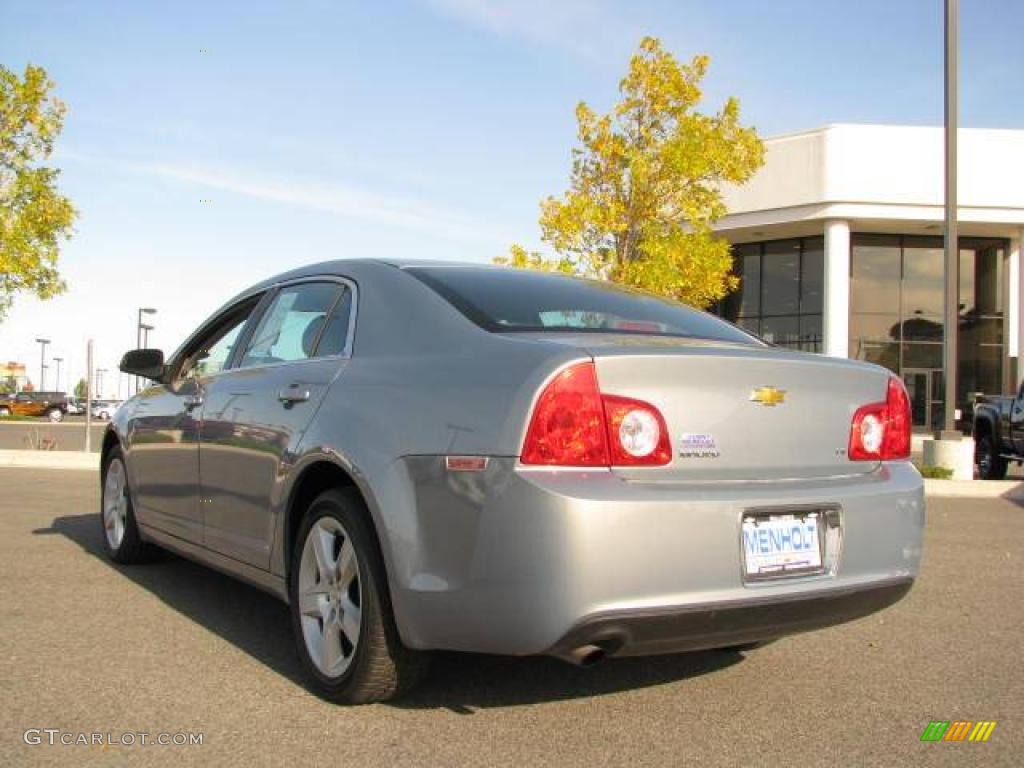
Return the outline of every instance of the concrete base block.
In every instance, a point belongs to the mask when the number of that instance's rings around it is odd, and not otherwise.
[[[927,439],[923,441],[923,451],[922,464],[926,466],[936,466],[945,468],[953,471],[952,480],[972,480],[974,475],[974,441],[970,438],[964,438],[960,440],[943,440]]]

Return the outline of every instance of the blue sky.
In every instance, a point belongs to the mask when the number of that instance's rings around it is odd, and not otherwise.
[[[656,35],[682,59],[705,52],[713,58],[704,98],[709,111],[729,95],[739,96],[745,119],[767,136],[837,122],[939,124],[942,118],[942,0],[776,0],[610,2],[598,0],[443,0],[360,2],[0,2],[0,63],[20,71],[28,61],[47,67],[70,111],[55,160],[63,170],[62,187],[80,209],[77,233],[61,257],[70,293],[47,303],[21,298],[0,330],[0,358],[22,360],[38,379],[37,335],[48,335],[76,381],[84,369],[85,338],[96,338],[98,365],[114,371],[121,352],[134,344],[135,307],[157,306],[153,343],[170,350],[220,302],[252,282],[296,265],[329,258],[372,256],[488,260],[514,241],[538,247],[537,201],[565,188],[575,131],[573,107],[580,98],[603,110],[612,103],[629,55],[644,34]],[[1007,0],[961,0],[961,121],[969,127],[1024,128],[1024,3]]]

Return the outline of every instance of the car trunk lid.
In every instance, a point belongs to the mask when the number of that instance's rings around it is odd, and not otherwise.
[[[645,344],[636,336],[618,344],[609,339],[578,339],[594,359],[601,392],[643,400],[657,407],[665,418],[673,449],[673,460],[665,467],[615,468],[623,477],[653,481],[777,480],[867,473],[876,468],[878,462],[849,460],[847,454],[852,418],[859,406],[886,400],[887,371],[860,363],[771,348],[674,339]]]

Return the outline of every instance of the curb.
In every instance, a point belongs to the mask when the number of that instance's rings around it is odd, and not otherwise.
[[[69,451],[13,450],[0,450],[0,467],[62,469],[98,471],[99,467],[99,452]]]
[[[1024,482],[1016,481],[970,480],[966,481],[933,479],[925,479],[925,497],[969,498],[982,499],[999,498],[1024,501]]]

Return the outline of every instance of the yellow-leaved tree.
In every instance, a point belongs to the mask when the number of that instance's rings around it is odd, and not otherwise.
[[[688,64],[681,63],[654,38],[645,37],[619,86],[621,99],[607,115],[598,115],[582,101],[577,107],[579,146],[574,149],[570,189],[560,198],[550,197],[541,202],[540,224],[543,238],[559,256],[551,261],[516,244],[496,262],[520,267],[557,270],[610,280],[705,308],[737,287],[737,278],[731,274],[730,244],[713,235],[712,223],[726,214],[719,188],[723,182],[745,183],[763,163],[764,147],[754,128],[740,125],[738,100],[730,97],[715,115],[695,111],[702,95],[700,85],[709,64],[708,56],[697,56]]]

